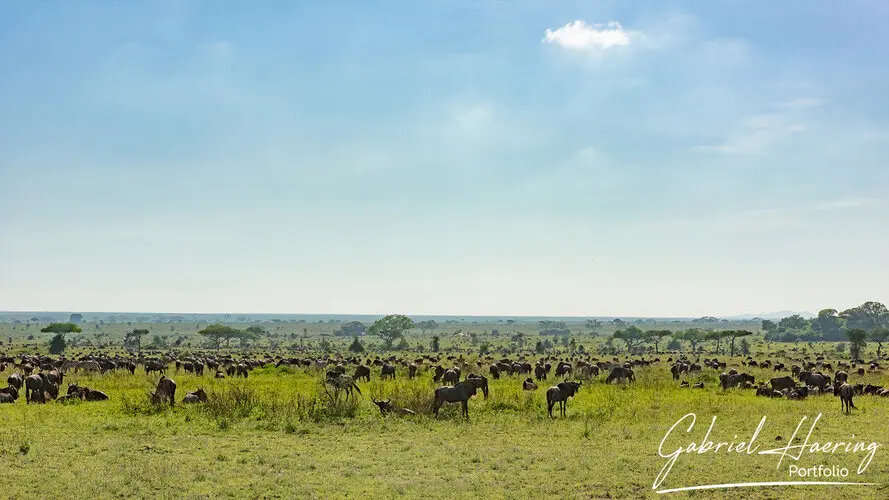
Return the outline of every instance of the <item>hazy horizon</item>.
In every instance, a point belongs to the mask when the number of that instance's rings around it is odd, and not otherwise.
[[[260,5],[194,1],[82,2],[13,2],[3,6],[0,31],[0,244],[0,310],[240,311],[333,310],[372,316],[411,310],[416,315],[571,317],[723,317],[764,311],[842,309],[889,298],[889,194],[889,3],[870,0],[841,2],[579,2],[264,2]]]

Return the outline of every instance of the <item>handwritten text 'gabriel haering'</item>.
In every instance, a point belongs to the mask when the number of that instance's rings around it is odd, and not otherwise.
[[[868,443],[860,442],[830,442],[820,443],[811,441],[811,437],[822,414],[818,414],[813,421],[804,441],[800,444],[793,444],[803,424],[809,418],[804,416],[786,445],[779,448],[759,451],[760,446],[756,441],[767,419],[764,415],[748,442],[723,442],[715,443],[709,439],[716,422],[716,415],[712,419],[711,424],[700,444],[692,442],[685,446],[680,446],[669,452],[665,452],[666,443],[677,426],[690,419],[686,433],[690,433],[694,427],[697,419],[696,413],[689,413],[678,420],[668,431],[662,440],[658,449],[659,456],[668,460],[654,482],[653,489],[657,489],[666,478],[681,454],[701,454],[721,452],[739,454],[780,455],[777,467],[779,469],[785,457],[798,461],[804,453],[813,454],[817,453],[832,454],[839,451],[843,453],[854,453],[867,452],[858,466],[858,474],[865,472],[872,460],[879,445],[875,442]]]

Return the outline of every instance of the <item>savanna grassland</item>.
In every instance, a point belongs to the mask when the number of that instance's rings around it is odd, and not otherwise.
[[[470,420],[460,417],[459,405],[446,405],[437,419],[429,411],[436,383],[425,369],[412,381],[399,366],[396,381],[382,381],[375,366],[370,382],[358,382],[363,394],[351,401],[339,396],[332,401],[323,385],[323,369],[266,366],[251,371],[247,379],[202,377],[168,369],[178,385],[175,408],[151,405],[146,397],[158,379],[139,367],[135,375],[123,372],[100,374],[69,373],[62,387],[73,381],[108,393],[110,401],[25,405],[24,398],[0,408],[0,496],[12,498],[156,497],[167,498],[249,497],[258,498],[424,497],[429,498],[539,498],[546,496],[577,498],[701,497],[740,498],[884,498],[889,497],[889,455],[881,446],[864,475],[855,474],[864,454],[804,455],[796,466],[835,465],[849,469],[849,481],[878,482],[881,486],[853,487],[771,487],[655,495],[651,486],[667,460],[658,456],[658,446],[670,427],[685,414],[696,413],[699,419],[692,432],[674,431],[668,451],[702,440],[713,415],[718,418],[709,438],[714,441],[747,441],[764,415],[768,418],[756,441],[764,450],[787,443],[802,418],[823,414],[811,440],[849,441],[889,443],[889,399],[857,395],[852,415],[841,414],[839,399],[826,394],[801,401],[758,397],[750,390],[718,388],[718,371],[707,368],[686,378],[690,383],[703,382],[705,389],[680,388],[669,374],[668,354],[661,354],[662,363],[637,368],[634,385],[605,385],[604,375],[584,381],[580,391],[568,404],[568,417],[546,416],[545,388],[557,381],[553,375],[535,391],[522,391],[523,375],[491,379],[488,399],[479,394],[469,402]],[[777,469],[778,456],[722,453],[680,456],[661,488],[757,481],[788,481],[787,460]],[[825,351],[832,360],[842,357],[826,344],[780,346],[791,359]],[[443,348],[474,362],[476,355],[468,339],[453,339],[440,332]],[[381,416],[371,398],[389,398],[397,405],[418,411],[415,416]],[[742,366],[743,357],[718,356],[730,366],[767,381],[775,372]],[[207,404],[183,405],[180,398],[201,386],[211,395]],[[889,385],[889,378],[881,373],[850,376],[851,382]],[[10,352],[33,349],[17,328]],[[768,348],[753,340],[754,357],[784,359],[764,352]],[[581,341],[592,352],[604,341],[590,337]],[[303,345],[315,349],[320,338],[310,332]],[[428,336],[414,335],[411,342],[428,344]],[[550,356],[568,356],[559,346]],[[3,342],[14,333],[4,325]],[[43,339],[35,336],[33,347],[43,347]],[[396,353],[412,360],[418,353]],[[89,353],[95,346],[71,349]],[[493,327],[478,325],[479,335]],[[532,362],[537,356],[527,350],[524,354]],[[260,345],[253,353],[270,350]]]

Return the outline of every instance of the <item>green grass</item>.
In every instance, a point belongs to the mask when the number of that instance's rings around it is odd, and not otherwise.
[[[587,381],[568,407],[568,418],[549,419],[545,410],[545,386],[532,393],[521,391],[521,377],[491,381],[491,397],[485,401],[480,395],[470,402],[470,422],[460,419],[458,405],[447,405],[436,420],[427,413],[434,385],[426,372],[417,380],[380,381],[376,369],[370,383],[360,383],[363,394],[355,404],[329,404],[320,382],[322,374],[298,369],[258,369],[246,381],[170,373],[178,384],[176,408],[152,408],[145,395],[156,379],[139,373],[67,377],[112,396],[109,402],[25,406],[24,401],[0,406],[0,478],[3,495],[11,498],[50,497],[246,497],[329,498],[374,496],[523,498],[527,497],[630,498],[652,495],[652,483],[666,460],[657,457],[657,447],[669,427],[684,414],[695,411],[700,419],[694,431],[681,442],[701,438],[712,416],[718,416],[713,441],[749,437],[763,415],[769,419],[760,437],[763,449],[773,448],[777,434],[789,438],[802,416],[824,413],[815,435],[838,442],[853,433],[867,442],[889,443],[889,399],[864,396],[855,398],[859,409],[849,416],[841,414],[839,400],[832,396],[814,397],[802,402],[756,398],[751,391],[723,391],[716,387],[716,373],[709,370],[689,381],[705,381],[706,390],[682,389],[673,384],[665,365],[638,370],[638,383],[629,387]],[[681,456],[663,487],[727,482],[788,480],[786,464],[776,470],[776,456]],[[747,498],[799,498],[826,495],[837,498],[887,498],[889,487],[858,488],[769,488],[674,494],[666,498],[708,497]],[[381,417],[370,398],[385,398],[421,413],[412,417]],[[848,478],[886,483],[889,462],[882,448],[864,476]],[[854,477],[860,456],[805,457],[798,465],[834,464],[849,468]],[[200,387],[212,395],[208,405],[178,405],[185,393]],[[882,375],[867,375],[862,381],[888,382]],[[767,370],[754,370],[758,380],[773,375]]]

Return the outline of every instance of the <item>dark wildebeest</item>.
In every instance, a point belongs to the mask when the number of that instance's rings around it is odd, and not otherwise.
[[[213,376],[217,379],[224,379],[226,376],[224,372],[219,370],[217,370],[215,376]]]
[[[408,366],[408,375],[409,379],[413,379],[416,375],[418,370],[418,366],[417,364],[412,362]]]
[[[53,397],[57,396],[58,388],[49,381],[45,372],[28,376],[25,380],[26,403],[37,401],[42,403],[46,402],[46,393],[48,393]]]
[[[443,367],[439,365],[438,365],[434,367],[433,376],[433,382],[437,382],[436,383],[441,381],[445,371]]]
[[[631,382],[635,381],[634,373],[632,369],[621,366],[614,366],[605,381],[607,383],[614,381],[621,382],[625,380]]]
[[[529,377],[523,383],[523,390],[536,390],[538,387],[536,383],[534,383],[533,379]]]
[[[126,363],[126,369],[132,374],[134,374],[136,369],[136,364],[133,362],[131,361]]]
[[[24,377],[19,373],[12,373],[7,379],[8,385],[16,388],[17,389],[21,389],[24,384]]]
[[[237,376],[243,376],[244,378],[248,378],[249,368],[247,364],[243,363],[240,363],[236,366]]]
[[[5,402],[12,403],[17,400],[19,396],[18,389],[13,386],[9,386],[0,390],[0,397],[8,397],[9,401],[0,401],[1,402]]]
[[[560,416],[566,416],[567,400],[575,395],[581,385],[581,381],[564,381],[548,389],[546,393],[547,401],[547,408],[549,416],[552,417],[552,410],[555,404],[559,402],[560,408]]]
[[[486,378],[480,375],[475,374],[471,373],[467,376],[467,380],[473,380],[476,384],[478,388],[482,390],[484,398],[487,399],[488,397],[488,382]]]
[[[546,370],[544,366],[540,364],[536,365],[534,371],[535,377],[538,381],[541,380],[546,380],[547,374],[546,375]]]
[[[163,374],[157,385],[154,393],[149,393],[152,403],[159,404],[165,400],[169,400],[171,406],[174,406],[175,402],[175,398],[176,384],[174,380],[164,375]]]
[[[161,362],[152,360],[144,362],[144,366],[146,374],[150,374],[153,371],[155,371],[165,375],[166,365]]]
[[[360,396],[361,391],[353,378],[345,375],[339,374],[335,371],[327,371],[326,382],[334,387],[336,393],[343,389],[346,393],[346,397],[348,398],[353,396],[353,391],[357,391]]]
[[[460,376],[461,374],[459,368],[452,368],[454,369],[449,369],[444,372],[443,379],[443,383],[453,385],[459,382]]]
[[[500,378],[500,371],[499,367],[495,364],[491,364],[489,367],[489,373],[491,374],[492,378],[496,380]]]
[[[183,400],[183,403],[201,403],[207,401],[207,395],[203,389],[199,387],[199,389],[193,392],[187,394]]]
[[[796,387],[796,384],[792,378],[788,376],[782,377],[775,377],[770,379],[770,385],[772,390],[780,391],[784,389],[791,389]]]
[[[839,371],[835,373],[834,381],[836,385],[838,383],[843,383],[848,381],[848,376],[847,372],[843,371]]]
[[[571,375],[573,369],[571,364],[563,362],[559,362],[556,369],[555,374],[556,377],[567,377]]]
[[[738,373],[732,374],[722,373],[719,378],[723,389],[727,389],[737,387],[743,387],[749,384],[751,385],[755,383],[755,377],[746,373]]]
[[[368,382],[370,381],[370,375],[371,371],[369,367],[364,365],[359,365],[355,370],[353,377],[356,381],[364,379]]]
[[[390,379],[395,380],[396,374],[396,369],[394,365],[388,364],[384,364],[381,369],[381,379],[392,378]]]
[[[847,414],[851,413],[851,409],[855,408],[853,401],[853,388],[847,383],[843,383],[835,388],[834,392],[836,396],[840,397],[842,410]]]
[[[819,373],[812,373],[808,371],[801,371],[798,376],[799,380],[806,384],[807,386],[811,386],[818,387],[821,392],[823,392],[828,384],[828,378],[823,375]]]
[[[477,393],[480,383],[480,379],[467,379],[452,386],[443,386],[436,389],[434,393],[433,412],[435,416],[438,416],[439,409],[445,402],[450,403],[461,403],[462,407],[462,413],[468,420],[468,400]]]
[[[68,399],[80,399],[86,401],[102,401],[110,399],[106,394],[100,391],[90,389],[87,387],[80,386],[76,384],[69,384],[67,391]]]
[[[385,400],[377,401],[376,399],[372,399],[373,403],[379,407],[381,414],[386,414],[392,412],[403,415],[415,415],[415,411],[405,408],[400,408],[396,406],[391,404],[390,400]]]

